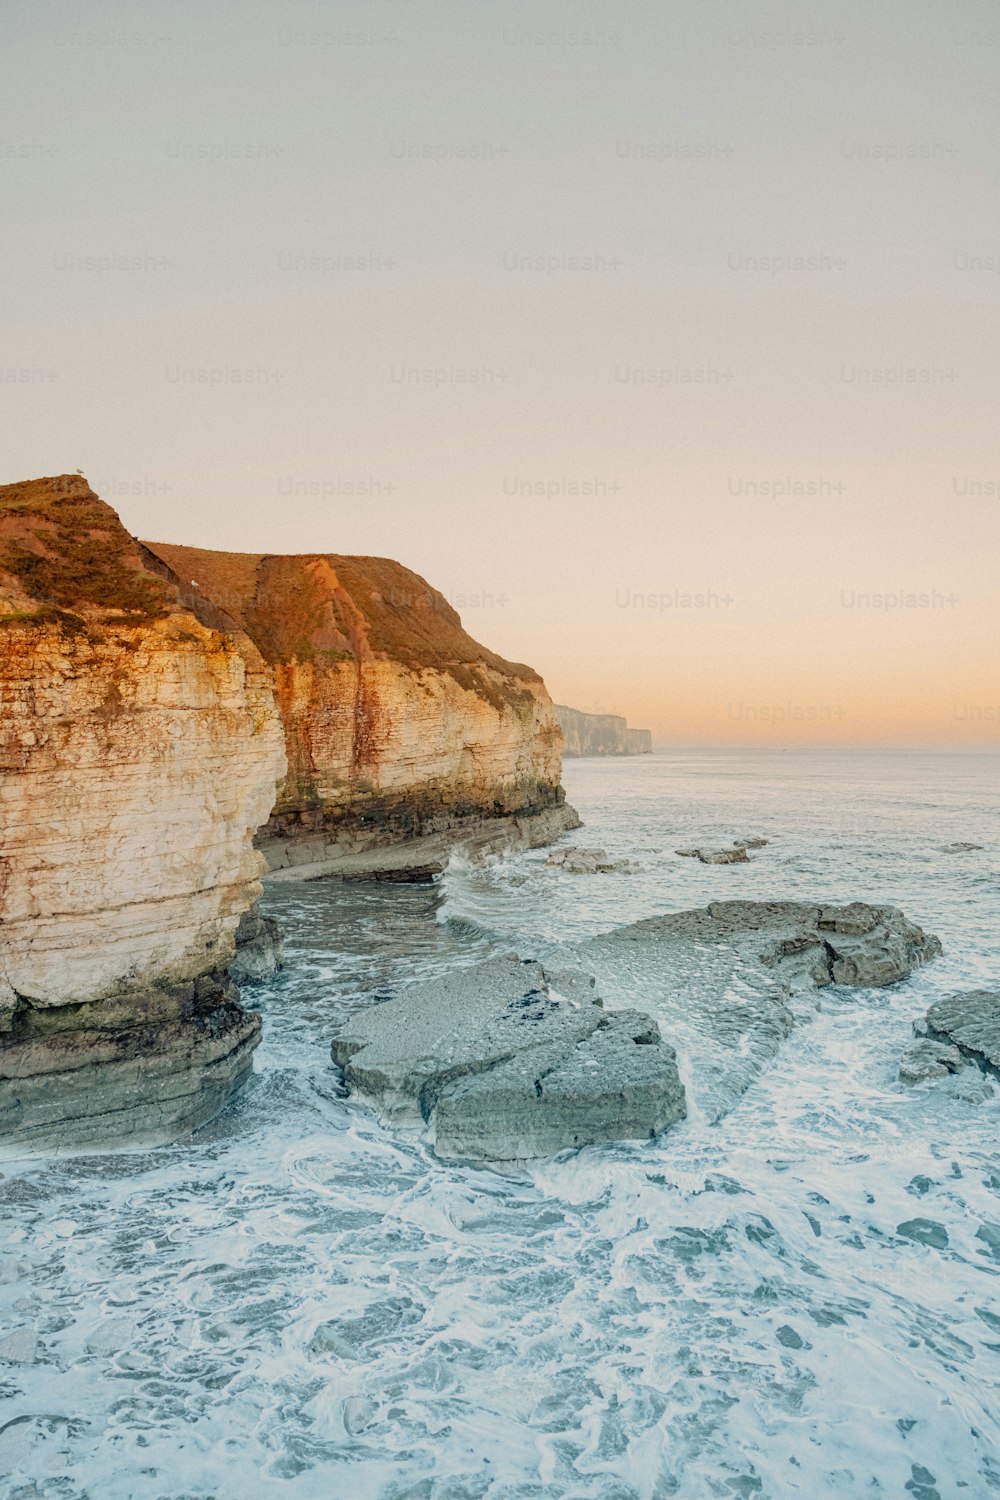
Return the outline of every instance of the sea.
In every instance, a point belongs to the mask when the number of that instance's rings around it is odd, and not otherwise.
[[[252,1084],[222,1116],[194,1137],[165,1148],[4,1165],[0,1189],[0,1495],[23,1500],[664,1500],[668,1497],[943,1500],[1000,1496],[1000,1088],[970,1066],[966,1087],[899,1084],[898,1059],[930,1002],[963,989],[1000,987],[1000,758],[998,754],[690,751],[628,759],[567,761],[564,784],[586,825],[567,840],[634,863],[630,873],[573,874],[547,866],[545,849],[451,866],[433,886],[272,884],[265,903],[287,934],[286,968],[244,996],[265,1020]],[[893,903],[943,942],[944,956],[884,991],[829,990],[730,1114],[715,1124],[695,1114],[652,1142],[596,1146],[502,1172],[439,1163],[416,1132],[383,1126],[364,1102],[345,1096],[328,1044],[342,1017],[405,986],[501,951],[542,958],[597,932],[726,897]],[[769,840],[745,865],[707,866],[673,851],[758,835]]]

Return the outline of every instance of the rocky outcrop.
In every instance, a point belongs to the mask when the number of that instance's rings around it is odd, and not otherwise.
[[[521,1160],[601,1141],[652,1138],[686,1113],[674,1054],[648,1016],[632,1010],[606,1012],[593,989],[593,980],[578,971],[549,972],[536,962],[505,957],[454,972],[437,981],[408,987],[398,997],[357,1013],[333,1044],[333,1060],[343,1068],[347,1084],[373,1101],[387,1119],[429,1124],[436,1154],[446,1159],[474,1162]]]
[[[963,1058],[958,1048],[952,1045],[932,1040],[925,1036],[919,1036],[904,1051],[899,1067],[899,1080],[906,1084],[914,1084],[948,1076],[957,1072],[963,1066]]]
[[[938,1001],[928,1009],[925,1020],[914,1027],[917,1036],[956,1048],[961,1056],[974,1062],[985,1072],[1000,1078],[1000,991],[977,990],[960,993]]]
[[[510,842],[526,845],[548,841],[579,821],[565,804],[560,782],[562,738],[542,679],[528,667],[508,662],[473,641],[444,597],[408,569],[386,559],[335,555],[270,556],[214,552],[151,542],[149,548],[200,594],[241,624],[270,664],[285,729],[288,769],[272,817],[258,841],[273,871],[315,875],[363,871],[366,853],[421,840],[496,842],[501,821]],[[414,847],[415,864],[433,864],[436,850]]]
[[[639,922],[563,948],[545,966],[508,955],[411,987],[353,1014],[333,1043],[332,1054],[350,1087],[374,1103],[388,1121],[424,1125],[438,1155],[472,1162],[521,1160],[595,1142],[649,1138],[684,1116],[690,1103],[709,1120],[723,1116],[775,1055],[794,1028],[817,1010],[821,988],[838,983],[867,987],[894,982],[940,952],[940,944],[892,907],[734,901]]]
[[[573,874],[630,873],[638,867],[628,860],[611,860],[603,848],[589,848],[567,847],[555,851],[547,858],[546,865]]]
[[[0,1150],[22,1150],[173,1137],[216,1113],[249,1071],[260,1020],[242,1011],[229,972],[241,915],[260,893],[261,860],[251,835],[268,817],[284,766],[283,737],[265,662],[242,630],[195,595],[135,541],[78,475],[0,487],[0,1112]]]
[[[588,713],[561,705],[554,705],[554,712],[563,734],[564,753],[567,757],[624,756],[652,753],[651,730],[630,728],[625,718],[617,715]]]
[[[733,846],[714,849],[699,846],[695,847],[680,848],[673,851],[680,857],[695,858],[706,864],[728,864],[749,862],[748,850],[758,850],[765,847],[770,840],[755,836],[734,840]]]
[[[824,989],[832,985],[878,987],[904,980],[916,967],[941,953],[940,942],[911,922],[896,908],[856,902],[844,905],[779,902],[723,901],[699,909],[648,919],[561,949],[560,959],[593,975],[608,1007],[640,1005],[652,1015],[679,1056],[689,1104],[712,1120],[724,1114],[775,1056],[792,1030],[815,1013]],[[803,1027],[799,1045],[808,1050],[808,1027]]]
[[[696,859],[705,864],[719,864],[748,863],[749,859],[746,845],[737,845],[731,848],[711,849],[699,847],[681,848],[674,851],[678,856]]]
[[[229,966],[229,977],[239,985],[259,983],[273,977],[283,966],[284,938],[276,919],[262,913],[256,902],[241,915],[235,935],[235,955]]]

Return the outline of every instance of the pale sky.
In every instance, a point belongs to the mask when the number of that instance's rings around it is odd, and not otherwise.
[[[5,1],[0,106],[4,323],[2,482],[80,469],[139,536],[231,550],[356,552],[393,556],[440,587],[483,643],[540,670],[555,699],[652,727],[657,745],[932,745],[1000,748],[998,371],[1000,367],[1000,12],[969,0],[695,0],[607,5],[450,3],[284,4],[277,0]]]

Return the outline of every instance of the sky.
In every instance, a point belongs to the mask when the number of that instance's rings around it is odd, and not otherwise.
[[[996,419],[1000,364],[1000,14],[983,0],[684,0],[606,5],[438,0],[306,5],[237,0],[4,0],[0,98],[2,482],[81,469],[138,536],[228,550],[349,552],[395,557],[439,587],[483,643],[540,671],[556,700],[652,728],[657,746],[898,746],[1000,749],[1000,444]]]

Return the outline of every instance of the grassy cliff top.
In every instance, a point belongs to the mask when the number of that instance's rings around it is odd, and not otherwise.
[[[120,611],[145,619],[162,616],[176,606],[177,598],[169,583],[146,569],[138,545],[122,525],[115,511],[96,496],[82,476],[65,475],[0,486],[0,589],[5,582],[15,595],[38,603],[38,618],[53,618],[52,611]]]
[[[327,653],[360,659],[381,654],[413,667],[486,666],[528,683],[540,680],[530,667],[508,661],[476,642],[464,629],[459,616],[442,595],[418,575],[391,559],[337,554],[268,555],[216,551],[148,541],[144,545],[171,568],[185,584],[194,584],[246,630],[266,658],[272,662]]]

